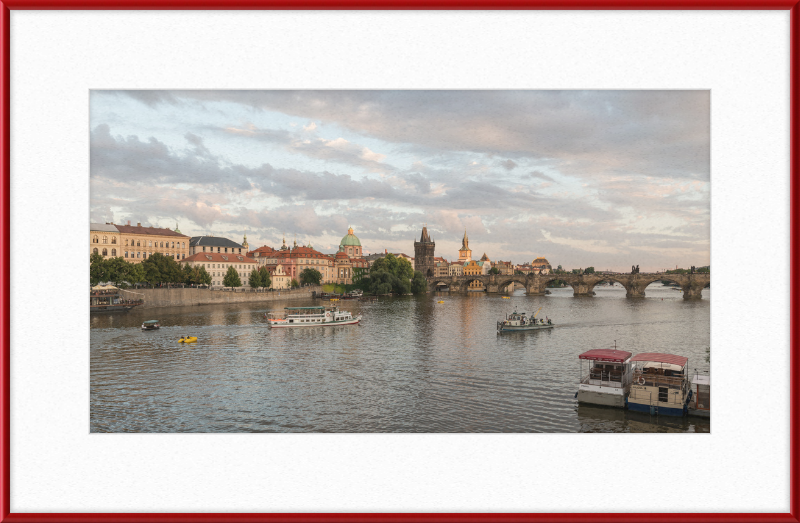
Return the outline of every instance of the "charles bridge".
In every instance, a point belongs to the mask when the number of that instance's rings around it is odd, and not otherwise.
[[[549,281],[560,280],[571,286],[574,292],[573,296],[592,296],[594,287],[601,282],[615,281],[624,286],[627,292],[626,296],[632,298],[645,297],[645,288],[651,283],[662,280],[672,282],[682,287],[684,299],[700,299],[702,289],[710,285],[710,273],[675,274],[655,273],[611,274],[575,274],[493,275],[483,275],[432,277],[427,278],[430,292],[444,286],[448,287],[450,292],[467,292],[469,284],[475,281],[481,282],[488,293],[497,293],[514,283],[524,286],[528,295],[544,295]]]

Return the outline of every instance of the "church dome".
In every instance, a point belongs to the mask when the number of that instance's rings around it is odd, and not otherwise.
[[[531,265],[535,266],[546,265],[550,265],[546,258],[542,257],[538,257],[532,261]]]
[[[356,246],[360,247],[361,245],[360,241],[357,236],[353,235],[353,229],[352,227],[348,229],[348,234],[342,238],[340,243],[340,247],[349,246]]]

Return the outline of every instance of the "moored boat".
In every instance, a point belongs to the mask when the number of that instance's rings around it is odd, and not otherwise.
[[[613,349],[594,349],[578,355],[581,362],[581,378],[576,397],[579,402],[623,408],[631,386],[632,376],[630,360],[632,353]],[[589,362],[588,372],[584,375],[583,367],[584,360]]]
[[[525,313],[519,313],[515,310],[513,313],[507,314],[505,319],[497,322],[497,333],[520,331],[538,330],[554,328],[552,322],[549,318],[545,319],[536,319],[538,312],[529,316]]]
[[[631,386],[627,404],[629,410],[645,412],[652,414],[675,416],[682,416],[687,414],[688,406],[693,394],[691,388],[687,372],[688,357],[664,353],[643,353],[635,356],[630,360],[634,366]]]
[[[142,330],[156,330],[160,328],[160,325],[159,320],[148,320],[143,322],[141,326]]]
[[[90,297],[90,313],[103,312],[127,312],[132,308],[143,303],[143,300],[131,300],[122,298],[120,294],[120,289],[112,285],[99,285],[91,288]]]
[[[357,324],[361,321],[361,316],[353,316],[349,311],[340,311],[337,307],[333,307],[315,306],[317,307],[286,307],[283,312],[269,313],[267,317],[270,328],[298,327],[314,327]]]

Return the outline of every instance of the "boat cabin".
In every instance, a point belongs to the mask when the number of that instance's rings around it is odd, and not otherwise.
[[[338,307],[313,306],[311,307],[285,307],[284,312],[270,313],[268,316],[270,324],[274,324],[277,322],[291,324],[320,324],[352,320],[353,318],[351,313],[346,311],[339,311]]]
[[[682,356],[663,353],[643,353],[635,356],[631,359],[633,366],[633,381],[628,399],[628,409],[656,414],[676,416],[682,416],[686,414],[692,393],[687,373],[688,358]]]
[[[710,416],[710,375],[697,373],[693,376],[692,381],[693,399],[691,407],[693,410],[692,414],[706,417]]]
[[[580,365],[580,380],[579,389],[576,396],[579,402],[618,407],[623,407],[632,382],[632,369],[630,360],[633,353],[614,349],[593,349],[579,355]]]

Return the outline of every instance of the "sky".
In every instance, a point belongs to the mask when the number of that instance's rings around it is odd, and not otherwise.
[[[466,229],[473,256],[522,263],[544,255],[553,267],[629,271],[632,264],[649,271],[710,264],[710,91],[661,91],[389,91],[214,91],[94,90],[90,97],[90,221],[175,228],[190,236],[212,234],[241,242],[245,233],[250,247],[308,244],[323,252],[334,252],[351,226],[366,252],[402,252],[413,256],[413,244],[425,224],[436,243],[436,255],[455,261]]]

